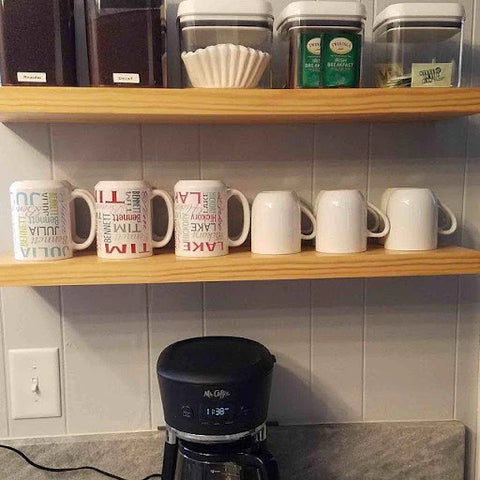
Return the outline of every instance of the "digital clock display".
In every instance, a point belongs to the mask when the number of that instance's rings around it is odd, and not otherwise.
[[[201,419],[207,421],[222,422],[227,422],[233,420],[234,416],[234,409],[231,405],[221,404],[215,405],[203,405],[201,408]]]

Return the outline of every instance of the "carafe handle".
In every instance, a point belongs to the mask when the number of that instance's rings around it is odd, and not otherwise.
[[[268,452],[262,452],[258,454],[242,453],[235,454],[235,458],[238,464],[245,466],[254,467],[258,469],[260,473],[260,480],[279,480],[279,473],[278,466],[272,455]]]

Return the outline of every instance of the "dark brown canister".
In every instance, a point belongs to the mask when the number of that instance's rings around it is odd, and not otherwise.
[[[72,86],[76,85],[75,37],[74,10],[73,0],[1,0],[0,5],[0,71],[3,85],[27,85]]]
[[[90,82],[94,86],[153,87],[164,86],[164,73],[162,69],[162,64],[165,68],[165,32],[164,11],[162,7],[163,0],[86,0],[87,29],[90,75]]]

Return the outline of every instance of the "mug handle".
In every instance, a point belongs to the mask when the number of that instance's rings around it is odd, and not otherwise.
[[[448,229],[444,229],[439,227],[438,232],[441,235],[448,235],[453,234],[456,230],[458,226],[457,220],[454,214],[450,208],[444,204],[439,200],[438,201],[437,199],[439,208],[450,218],[451,222],[451,227]]]
[[[164,200],[167,207],[168,217],[168,224],[166,233],[162,240],[153,239],[152,244],[154,248],[161,248],[167,245],[171,239],[173,234],[174,222],[174,208],[172,199],[166,191],[157,189],[152,189],[152,200],[156,197],[160,197]]]
[[[238,197],[240,200],[243,208],[243,212],[244,220],[243,229],[241,235],[237,239],[233,239],[229,238],[229,246],[233,247],[237,247],[243,244],[246,240],[248,236],[250,228],[250,207],[247,199],[243,193],[238,190],[234,189],[228,189],[228,196],[227,201],[234,196]]]
[[[90,231],[89,235],[85,241],[79,243],[75,240],[79,239],[78,234],[77,236],[76,231],[72,236],[74,239],[73,246],[73,250],[84,250],[88,248],[93,242],[95,238],[96,234],[96,215],[95,202],[93,197],[88,191],[80,189],[76,189],[71,192],[72,199],[78,198],[82,199],[86,202],[90,212]]]
[[[311,240],[315,238],[316,236],[316,220],[314,215],[313,214],[308,207],[301,203],[300,206],[302,213],[306,215],[311,222],[312,224],[312,232],[309,234],[305,234],[301,233],[301,238],[304,240]]]
[[[382,219],[385,225],[383,231],[377,233],[367,229],[367,236],[373,238],[378,238],[386,236],[390,230],[390,222],[387,216],[377,207],[370,202],[367,202],[367,208],[375,215],[378,220]]]

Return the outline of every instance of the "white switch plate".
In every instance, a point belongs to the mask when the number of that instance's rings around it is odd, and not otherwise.
[[[9,374],[11,409],[11,414],[13,419],[61,417],[60,381],[59,348],[46,348],[44,349],[31,349],[9,350]]]

